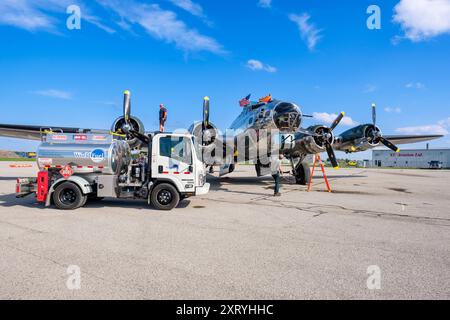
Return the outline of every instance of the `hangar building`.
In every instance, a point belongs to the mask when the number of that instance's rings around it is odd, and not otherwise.
[[[373,150],[372,157],[374,167],[399,167],[422,168],[450,168],[450,149],[412,149],[408,150],[403,150],[399,153],[396,153],[390,150]]]

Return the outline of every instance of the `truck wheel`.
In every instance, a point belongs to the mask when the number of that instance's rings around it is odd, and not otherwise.
[[[178,205],[180,200],[180,196],[176,188],[170,184],[164,183],[158,185],[152,190],[151,197],[151,202],[156,209],[160,210],[171,210]]]
[[[82,194],[81,190],[78,186],[71,182],[64,182],[58,186],[55,190],[53,194],[53,200],[57,208],[63,210],[72,210],[78,208],[82,206],[86,203],[86,196]]]

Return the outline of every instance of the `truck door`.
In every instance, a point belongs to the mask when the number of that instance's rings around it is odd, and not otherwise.
[[[192,143],[190,139],[186,137],[172,136],[169,135],[165,136],[159,136],[159,143],[156,144],[157,158],[152,159],[152,171],[154,172],[154,176],[162,179],[167,178],[178,181],[183,186],[179,189],[191,189],[195,190],[195,177],[191,170],[193,168]],[[191,184],[193,188],[188,188]],[[185,190],[188,192],[192,190]]]

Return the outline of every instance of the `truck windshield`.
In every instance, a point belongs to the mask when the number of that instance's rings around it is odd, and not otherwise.
[[[192,156],[191,143],[188,138],[180,137],[173,137],[168,136],[160,138],[160,155],[164,157],[172,158],[173,159],[187,164],[192,166]]]

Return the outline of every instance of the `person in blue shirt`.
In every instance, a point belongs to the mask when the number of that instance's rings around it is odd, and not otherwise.
[[[164,132],[165,130],[165,123],[167,119],[167,110],[163,104],[160,104],[159,118],[160,128],[160,132]]]

